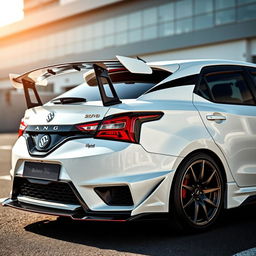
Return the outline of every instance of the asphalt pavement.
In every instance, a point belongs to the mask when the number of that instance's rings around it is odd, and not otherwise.
[[[205,256],[212,255],[232,255],[244,251],[241,255],[246,256],[256,255],[256,211],[256,205],[252,205],[226,211],[215,228],[209,231],[200,234],[190,235],[181,235],[170,229],[165,221],[154,221],[139,223],[117,223],[64,221],[56,217],[25,212],[5,207],[0,207],[0,255],[9,256],[22,255],[26,256],[35,255],[95,255],[99,256],[106,255],[150,255],[148,256],[187,255]],[[11,187],[11,183],[9,179],[10,161],[11,147],[18,136],[15,134],[0,134],[0,198],[8,197]]]

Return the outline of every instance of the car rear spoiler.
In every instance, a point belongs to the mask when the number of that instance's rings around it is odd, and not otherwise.
[[[47,86],[47,79],[50,77],[76,71],[81,72],[79,71],[94,69],[102,101],[104,106],[108,106],[117,104],[121,102],[114,88],[113,84],[107,70],[114,69],[121,69],[126,68],[130,73],[148,74],[152,74],[152,70],[146,63],[141,60],[122,56],[116,56],[118,60],[97,61],[79,62],[60,64],[39,68],[25,73],[21,75],[11,74],[9,76],[13,86],[18,89],[23,88],[27,106],[28,108],[32,108],[37,106],[41,106],[42,102],[39,95],[36,86]],[[103,85],[103,80],[108,82],[112,96],[107,96],[105,89]]]

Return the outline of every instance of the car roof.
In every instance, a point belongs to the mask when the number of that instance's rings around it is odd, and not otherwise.
[[[251,66],[256,67],[256,64],[251,63],[249,62],[232,60],[220,59],[187,59],[189,60],[183,59],[185,60],[179,60],[163,61],[159,61],[149,62],[147,63],[151,66],[167,66],[177,64],[181,66],[185,66],[192,65],[200,66],[202,67],[210,65],[234,65]]]
[[[207,66],[220,65],[228,65],[245,66],[252,67],[256,68],[256,64],[251,63],[247,62],[231,60],[219,59],[195,59],[191,60],[178,60],[166,61],[152,62],[148,62],[147,64],[152,67],[156,67],[171,71],[169,72],[172,72],[172,75],[171,75],[159,83],[158,85],[164,83],[168,82],[172,80],[191,75],[194,75],[199,74],[202,68]]]

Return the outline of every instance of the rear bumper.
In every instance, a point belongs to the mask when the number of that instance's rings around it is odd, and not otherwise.
[[[146,213],[161,213],[169,211],[169,195],[172,179],[174,175],[174,166],[178,157],[151,153],[147,152],[141,145],[113,141],[90,139],[78,139],[67,142],[46,157],[42,158],[30,157],[24,137],[20,137],[13,149],[12,156],[12,170],[11,174],[14,180],[18,177],[25,177],[23,172],[25,162],[33,162],[53,164],[57,164],[61,166],[59,178],[59,182],[68,182],[72,183],[78,195],[87,207],[82,208],[87,211],[85,217],[88,211],[95,213],[109,213],[109,216],[114,216],[120,212],[129,212],[130,216],[135,216]],[[97,188],[104,188],[106,187],[125,187],[129,188],[132,200],[126,200],[134,203],[110,204],[99,195]],[[11,198],[15,201],[18,195],[14,196],[15,192],[15,184],[14,184]],[[88,145],[95,145],[89,148]]]

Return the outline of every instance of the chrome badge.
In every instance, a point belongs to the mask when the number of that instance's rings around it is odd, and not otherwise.
[[[45,135],[41,137],[38,143],[39,148],[43,149],[47,147],[50,143],[50,136],[49,135]]]
[[[54,112],[50,112],[47,116],[46,121],[49,122],[53,120],[55,115]]]

